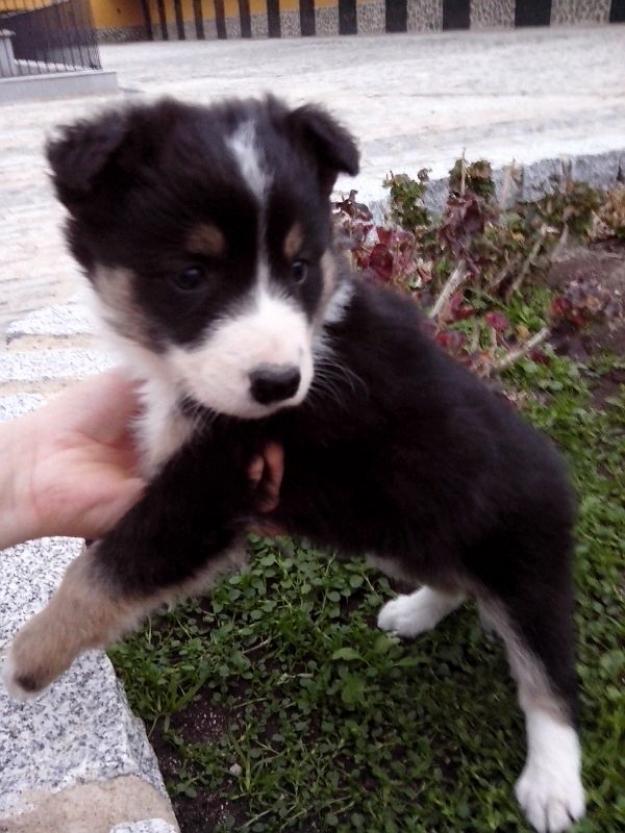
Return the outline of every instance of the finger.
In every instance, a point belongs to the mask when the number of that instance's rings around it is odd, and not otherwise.
[[[277,443],[271,442],[263,450],[264,470],[263,495],[259,507],[259,511],[267,513],[275,510],[279,504],[280,492],[283,478],[284,468],[284,454],[282,446]]]
[[[248,468],[248,476],[250,480],[255,487],[259,485],[263,476],[265,465],[263,457],[259,455],[253,458]]]
[[[264,457],[267,468],[267,473],[268,485],[275,496],[278,498],[282,483],[284,471],[284,453],[283,448],[279,443],[271,442],[266,447],[264,453]]]

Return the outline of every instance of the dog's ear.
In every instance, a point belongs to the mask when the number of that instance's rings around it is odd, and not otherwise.
[[[289,112],[288,120],[296,140],[304,146],[313,156],[316,162],[322,191],[329,196],[339,172],[355,176],[359,170],[359,152],[353,136],[323,109],[314,105],[306,105]]]
[[[48,141],[46,148],[47,158],[52,170],[52,178],[58,198],[71,211],[92,196],[128,135],[128,119],[124,112],[111,112],[89,121],[80,121],[61,129],[59,135]]]
[[[48,142],[46,149],[48,160],[52,170],[52,178],[58,198],[73,214],[96,207],[97,202],[102,210],[109,201],[118,201],[147,175],[172,126],[178,118],[180,107],[174,102],[165,100],[153,105],[140,105],[129,109],[106,112],[91,120],[81,121],[61,129],[59,135]]]

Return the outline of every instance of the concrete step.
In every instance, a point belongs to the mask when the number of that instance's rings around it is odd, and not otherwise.
[[[0,829],[5,833],[173,833],[178,829],[156,760],[141,721],[132,715],[124,692],[105,653],[95,650],[84,655],[37,700],[24,704],[14,703],[0,685]],[[22,624],[46,604],[71,560],[79,553],[82,543],[79,539],[51,538],[25,543],[0,553],[0,663],[13,635]],[[5,378],[26,375],[39,381],[42,391],[50,374],[73,379],[108,363],[101,353],[68,349],[35,353],[0,353],[0,371]],[[0,421],[16,417],[42,405],[46,396],[41,393],[14,393],[0,397]],[[59,310],[20,322],[14,332],[33,332],[45,321],[75,329],[77,317],[57,315]]]

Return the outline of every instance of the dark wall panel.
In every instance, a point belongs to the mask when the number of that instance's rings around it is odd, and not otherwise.
[[[610,12],[610,22],[625,22],[625,0],[612,0]]]
[[[157,7],[159,18],[159,23],[161,32],[161,36],[163,40],[168,40],[169,36],[167,22],[166,12],[164,2],[164,0],[157,0]]]
[[[182,0],[174,0],[174,6],[177,34],[179,40],[184,40],[186,37],[181,1]]]
[[[251,38],[252,34],[251,27],[251,21],[249,0],[239,0],[240,23],[241,29],[241,36],[245,38]]]
[[[151,12],[150,7],[148,0],[141,0],[142,11],[147,38],[150,40],[154,39],[152,20]]]
[[[515,11],[515,26],[546,26],[550,25],[551,17],[551,0],[516,0]]]
[[[196,35],[197,39],[205,39],[205,33],[203,16],[202,5],[202,0],[193,0],[193,6]]]
[[[357,17],[356,0],[339,0],[339,34],[357,34]]]
[[[315,12],[315,5],[314,0],[300,0],[299,6],[300,10],[300,24],[302,36],[310,36],[315,35],[316,31]]]
[[[467,29],[470,25],[470,0],[443,0],[443,30],[456,29]]]
[[[267,0],[268,31],[269,37],[281,37],[280,11],[279,8],[279,0]]]
[[[407,0],[386,0],[385,4],[386,18],[386,32],[405,32],[407,29]]]
[[[225,18],[224,4],[223,0],[214,0],[216,24],[217,35],[219,39],[226,39],[227,37]]]

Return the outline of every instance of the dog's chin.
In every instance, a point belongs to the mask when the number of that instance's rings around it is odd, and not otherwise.
[[[233,398],[207,397],[196,391],[186,392],[180,400],[180,408],[185,415],[192,417],[205,412],[215,415],[245,420],[259,420],[270,416],[280,411],[300,405],[306,397],[309,386],[301,386],[297,393],[289,399],[267,405],[260,404],[250,397]]]

